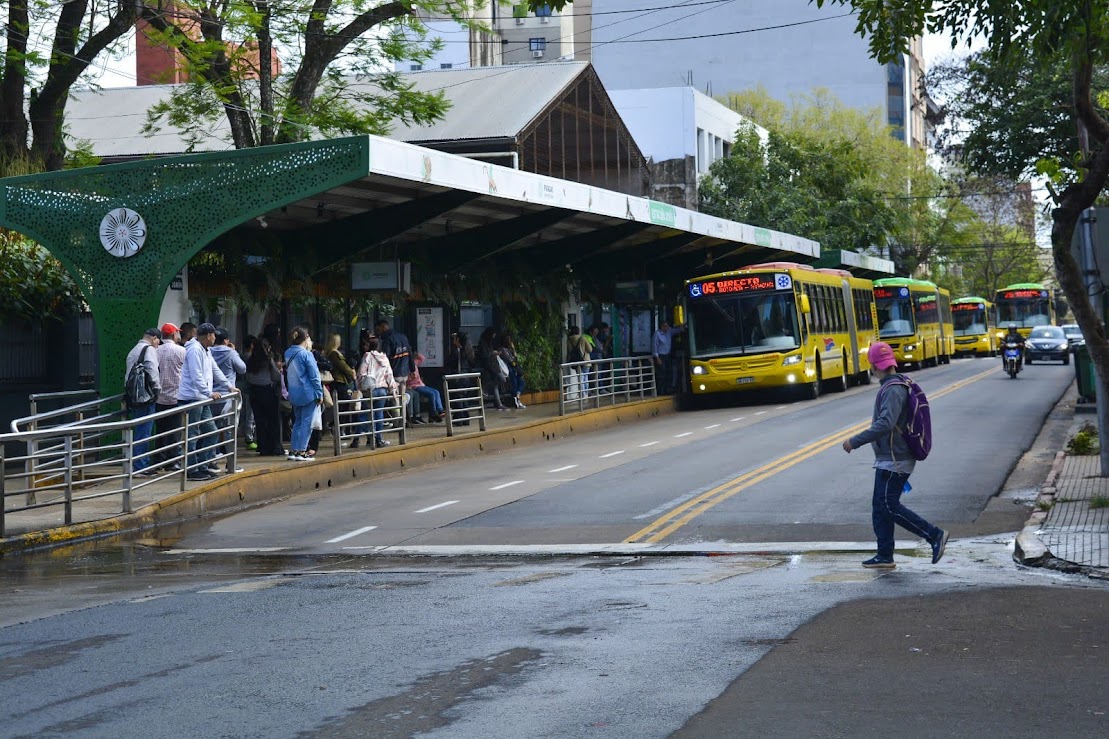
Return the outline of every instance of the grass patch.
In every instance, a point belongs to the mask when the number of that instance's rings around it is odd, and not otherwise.
[[[1109,508],[1109,497],[1100,495],[1091,497],[1090,502],[1090,508],[1092,509]]]
[[[1100,453],[1098,435],[1098,430],[1092,423],[1086,422],[1079,430],[1067,443],[1066,450],[1069,454],[1076,456],[1082,456],[1095,455]]]
[[[1045,511],[1049,511],[1054,504],[1043,500],[1038,500],[1035,505],[1038,510]]]

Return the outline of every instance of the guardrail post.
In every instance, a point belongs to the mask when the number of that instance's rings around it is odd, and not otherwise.
[[[64,441],[65,455],[64,480],[65,488],[64,519],[67,525],[72,523],[73,466],[73,437],[67,434]]]
[[[0,538],[4,537],[5,525],[6,497],[6,469],[4,455],[4,445],[0,442]]]
[[[560,383],[558,401],[558,408],[559,416],[564,416],[566,412],[565,409],[565,398],[567,387],[567,368],[565,364],[560,364],[559,368],[560,378]]]
[[[342,443],[341,439],[342,433],[340,421],[339,404],[346,401],[340,401],[337,394],[332,394],[333,402],[331,408],[333,445],[334,456],[341,456],[341,451]]]
[[[180,454],[182,458],[180,464],[180,491],[185,492],[188,473],[188,462],[189,416],[187,411],[182,411],[182,437],[181,441]]]
[[[243,396],[241,392],[237,392],[232,395],[233,400],[232,405],[232,420],[230,438],[230,460],[229,471],[233,474],[238,467],[237,460],[238,434],[242,398]]]
[[[28,458],[25,463],[25,469],[28,488],[25,498],[25,505],[32,505],[37,502],[36,495],[34,491],[35,484],[34,470],[39,448],[38,440],[33,440],[27,443],[28,451]]]
[[[133,467],[133,457],[134,451],[133,447],[134,427],[130,426],[123,430],[124,452],[124,459],[123,459],[125,478],[125,483],[123,491],[123,513],[130,513],[130,494],[133,483],[134,472]]]
[[[444,376],[443,381],[445,421],[447,436],[451,438],[454,434],[454,424],[451,397],[451,390],[449,376]]]

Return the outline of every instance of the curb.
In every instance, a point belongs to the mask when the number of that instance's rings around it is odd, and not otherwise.
[[[130,513],[97,520],[26,533],[0,540],[0,557],[123,534],[153,527],[203,518],[215,514],[231,513],[263,505],[301,493],[317,491],[440,463],[557,440],[676,412],[674,397],[665,396],[657,398],[579,412],[573,415],[541,420],[509,428],[482,433],[423,440],[402,446],[360,451],[288,467],[259,469],[210,482],[146,505]]]
[[[1034,509],[1023,529],[1016,537],[1013,559],[1019,564],[1029,566],[1059,568],[1052,562],[1062,562],[1053,556],[1037,534],[1054,502],[1057,490],[1056,483],[1061,472],[1066,455],[1066,451],[1057,451],[1050,470],[1034,503]]]

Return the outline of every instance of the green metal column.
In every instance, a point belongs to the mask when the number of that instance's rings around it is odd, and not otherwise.
[[[217,236],[261,214],[366,176],[369,170],[369,137],[349,138],[211,154],[203,154],[0,179],[0,225],[33,238],[63,263],[80,287],[96,321],[99,347],[100,392],[106,396],[122,391],[125,355],[147,328],[156,325],[163,296],[171,280],[190,259]]]

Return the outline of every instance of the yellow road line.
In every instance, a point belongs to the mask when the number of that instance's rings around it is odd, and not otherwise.
[[[625,539],[623,543],[635,543],[642,542],[657,543],[701,514],[738,493],[824,451],[869,427],[870,419],[836,432],[713,488],[673,509]],[[996,372],[996,367],[955,383],[929,396],[929,403]]]

